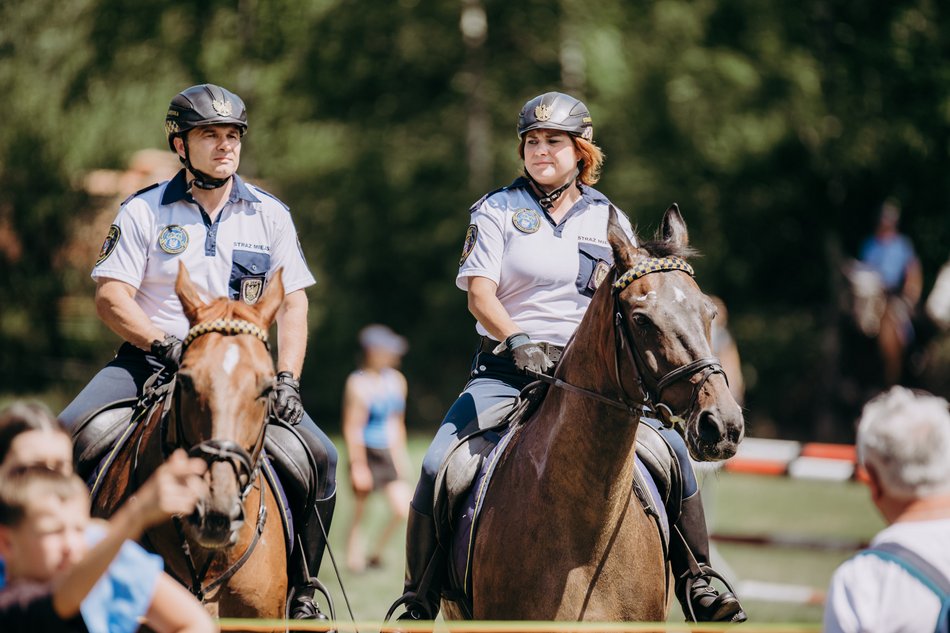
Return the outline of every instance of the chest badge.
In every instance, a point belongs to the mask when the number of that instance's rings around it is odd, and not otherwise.
[[[264,285],[264,280],[259,277],[246,277],[241,280],[240,297],[243,302],[250,305],[256,304],[262,293]]]
[[[520,231],[527,234],[535,233],[540,228],[541,220],[540,214],[535,209],[523,208],[516,211],[512,217],[512,221],[515,227]]]
[[[169,225],[162,230],[158,240],[161,250],[169,254],[178,254],[184,251],[187,247],[189,243],[189,237],[185,229],[178,225]]]
[[[603,260],[599,260],[593,270],[587,287],[592,291],[596,291],[602,283],[607,277],[610,271],[610,264]]]

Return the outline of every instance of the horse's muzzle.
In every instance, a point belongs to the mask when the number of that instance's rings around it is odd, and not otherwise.
[[[687,444],[694,459],[701,461],[721,461],[734,456],[744,435],[744,422],[740,409],[736,407],[735,413],[731,415],[724,414],[718,406],[701,409],[690,422],[691,432],[687,432]]]
[[[190,537],[203,547],[210,549],[218,549],[228,547],[236,544],[240,530],[244,524],[244,508],[239,499],[235,498],[234,503],[225,513],[217,509],[209,509],[204,501],[200,502],[193,513],[189,517],[186,525]]]

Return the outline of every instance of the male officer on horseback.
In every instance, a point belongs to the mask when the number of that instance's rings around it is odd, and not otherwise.
[[[270,395],[273,413],[281,423],[268,426],[266,448],[287,488],[300,538],[293,551],[288,577],[293,590],[292,618],[325,619],[314,599],[313,578],[319,570],[335,502],[336,448],[302,408],[298,381],[306,351],[308,301],[304,288],[316,283],[305,262],[288,208],[278,199],[237,176],[242,140],[248,128],[245,105],[240,97],[214,84],[194,85],[173,97],[164,123],[169,145],[185,166],[173,179],[142,189],[124,202],[106,238],[92,274],[97,283],[96,306],[100,318],[125,341],[114,359],[101,370],[59,417],[73,430],[79,452],[110,430],[92,419],[115,402],[141,396],[146,379],[159,370],[177,371],[189,325],[175,291],[178,263],[184,262],[195,285],[209,298],[224,296],[254,304],[274,271],[281,267],[286,296],[277,315],[279,349],[276,384]],[[316,500],[315,507],[305,507],[308,497]],[[96,463],[78,464],[89,471]]]

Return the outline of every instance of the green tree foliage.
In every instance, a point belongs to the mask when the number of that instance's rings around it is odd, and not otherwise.
[[[91,341],[69,336],[60,307],[64,296],[92,296],[85,270],[67,270],[61,255],[79,223],[88,222],[95,207],[81,190],[82,175],[97,167],[121,168],[135,149],[165,146],[161,125],[169,98],[185,86],[207,81],[225,85],[245,97],[251,113],[241,172],[289,202],[318,285],[311,293],[311,343],[304,379],[306,404],[323,424],[334,427],[343,377],[356,361],[355,333],[367,322],[386,322],[410,338],[411,425],[434,425],[463,383],[474,338],[473,322],[453,282],[469,206],[489,189],[506,184],[519,173],[515,120],[523,101],[545,90],[564,89],[584,98],[594,115],[596,136],[609,158],[600,187],[648,233],[670,202],[680,202],[694,243],[705,255],[696,265],[703,288],[725,297],[748,370],[750,417],[762,427],[777,423],[786,435],[808,434],[834,398],[825,368],[834,361],[834,267],[840,257],[854,253],[884,197],[898,195],[905,209],[904,229],[917,243],[928,282],[947,255],[946,201],[950,116],[947,12],[932,0],[862,3],[843,0],[766,4],[743,0],[656,1],[328,0],[187,0],[170,4],[146,0],[12,0],[0,5],[0,97],[5,124],[0,129],[0,319],[0,375],[10,390],[78,389],[116,342],[102,327]],[[65,362],[85,361],[87,370],[65,382]]]

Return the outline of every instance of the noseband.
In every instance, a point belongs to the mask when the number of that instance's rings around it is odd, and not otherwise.
[[[671,271],[682,271],[694,277],[693,268],[682,258],[671,256],[660,258],[641,258],[635,266],[624,273],[611,285],[614,302],[615,353],[614,360],[616,381],[621,397],[616,399],[567,383],[557,378],[538,376],[541,380],[559,388],[581,394],[613,407],[625,410],[632,414],[654,410],[666,426],[683,423],[696,404],[700,389],[713,374],[725,374],[718,357],[703,357],[678,367],[658,378],[653,378],[646,370],[647,366],[641,352],[634,342],[620,299],[621,292],[639,278],[651,273]],[[697,374],[701,374],[701,379],[695,386],[689,403],[681,416],[675,414],[671,407],[662,401],[663,390],[682,380],[688,380]],[[638,403],[628,396],[621,379],[620,362],[624,354],[621,350],[625,352],[627,359],[636,370],[641,397]]]
[[[216,462],[228,462],[234,471],[241,489],[240,500],[244,501],[254,484],[260,465],[260,450],[263,443],[266,425],[262,423],[260,432],[255,442],[254,457],[235,441],[223,439],[210,439],[195,444],[188,450],[189,456],[202,458],[210,466]],[[196,338],[209,333],[219,333],[227,336],[242,335],[250,335],[256,337],[269,349],[267,332],[253,323],[238,319],[218,319],[194,325],[183,342],[183,353]],[[181,400],[179,386],[176,384],[176,407],[175,432],[178,442],[168,442],[176,447],[184,438],[179,404]],[[266,396],[272,385],[260,395]]]

